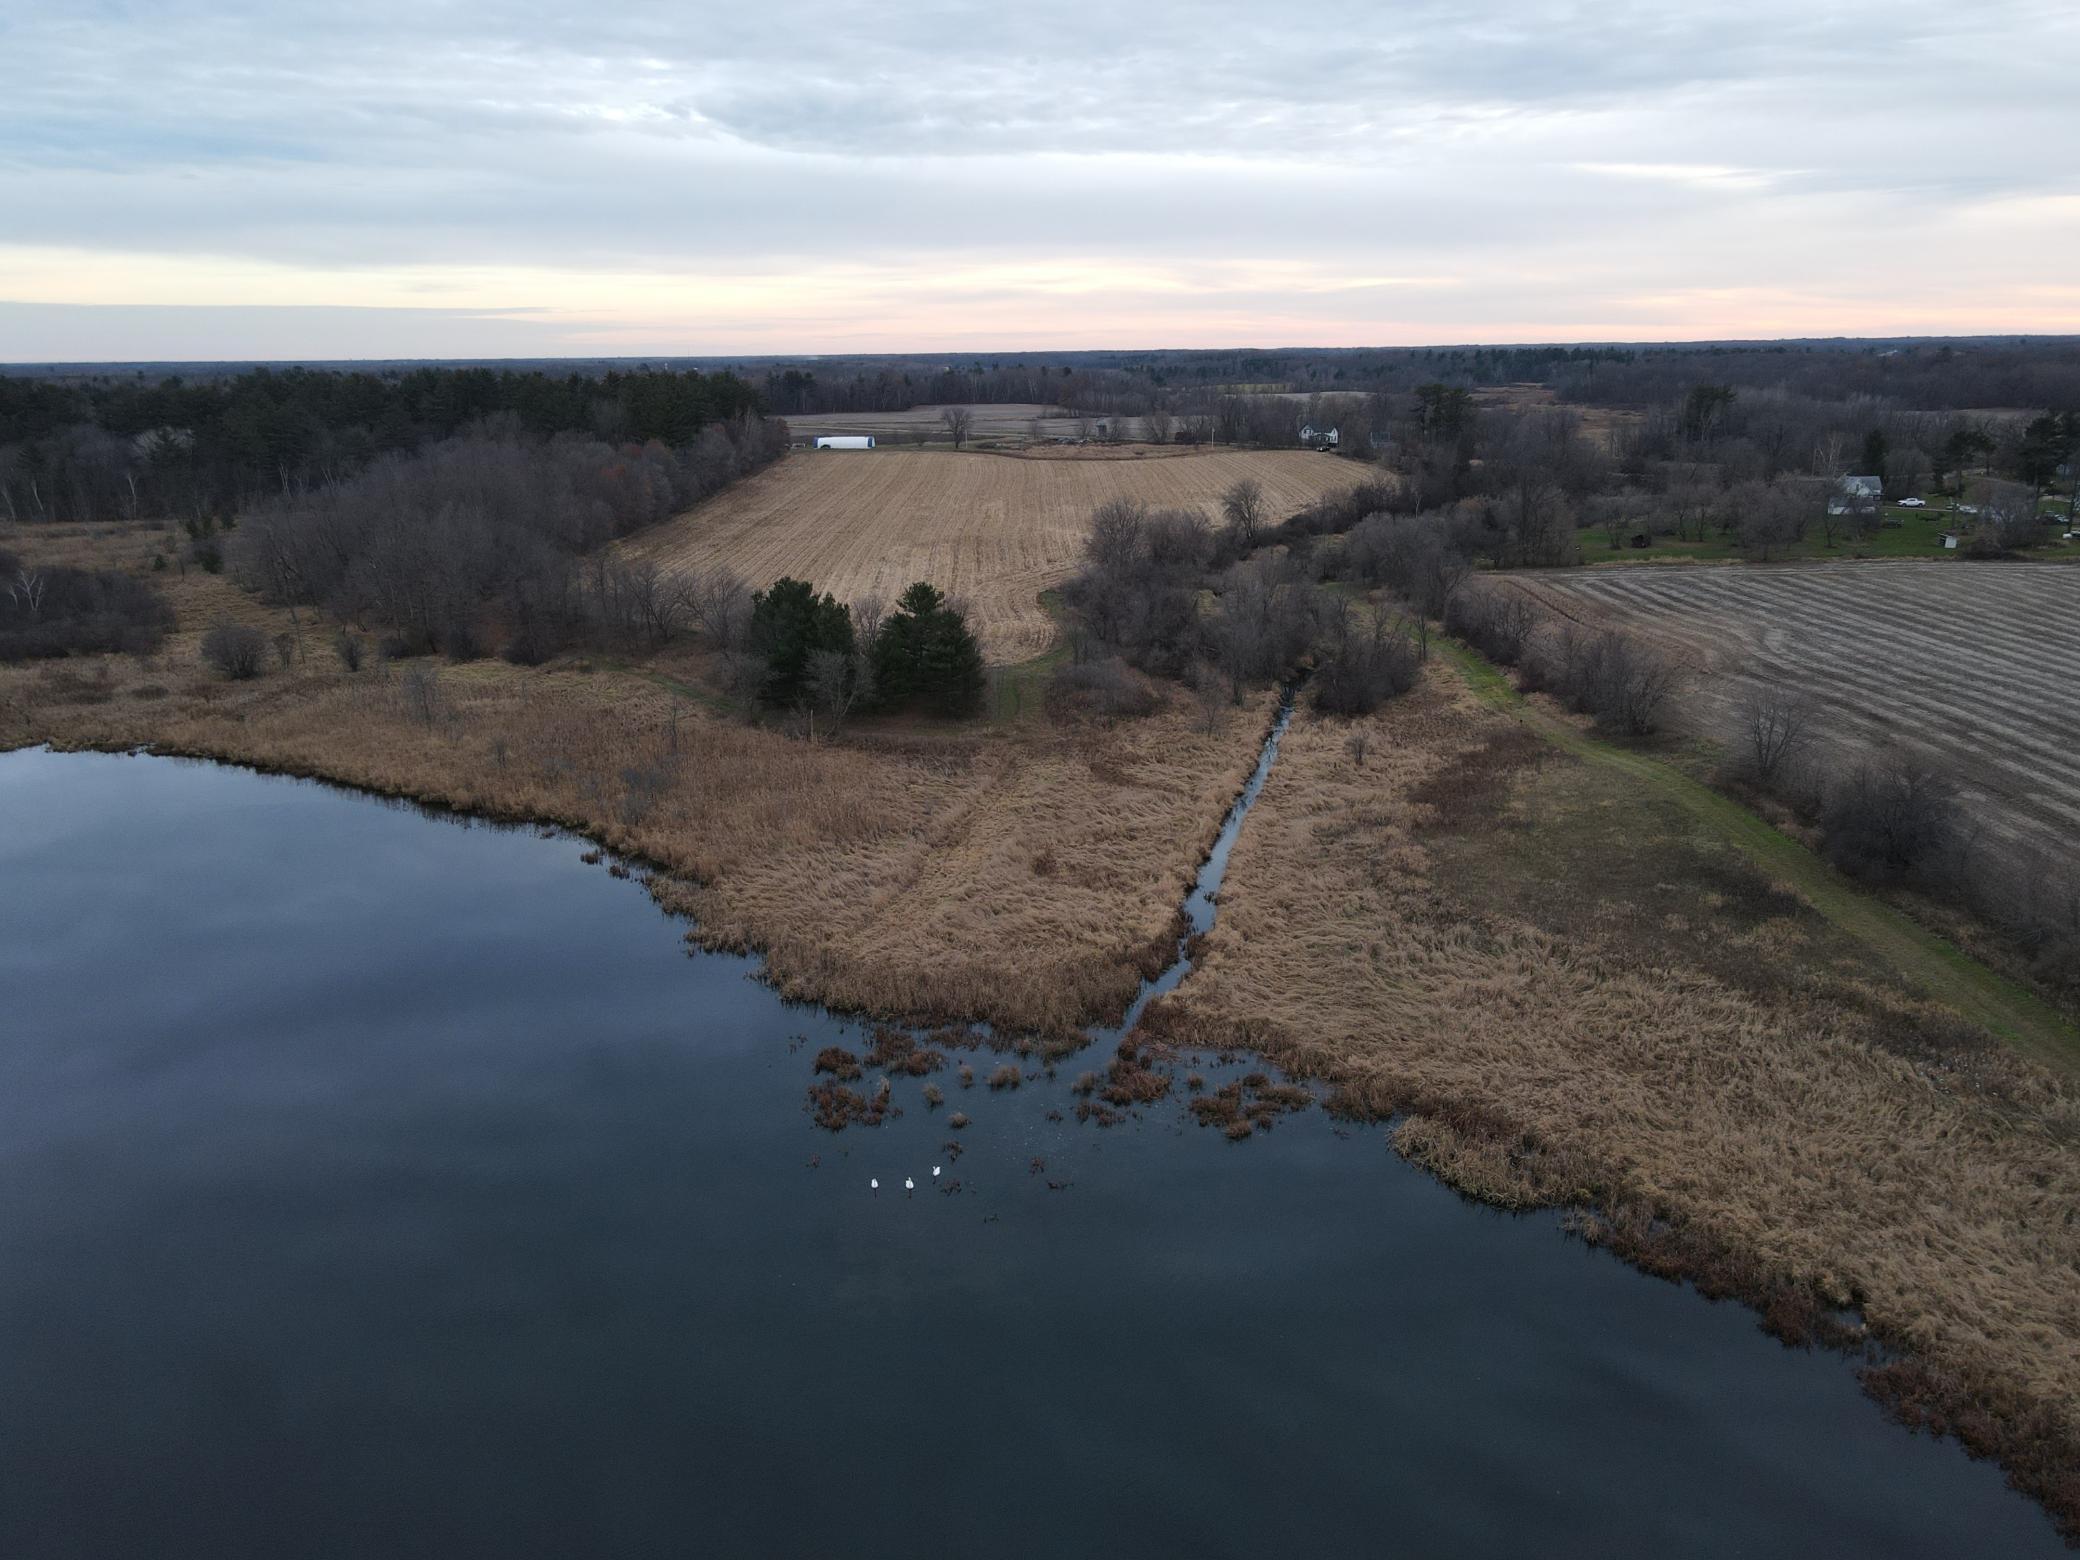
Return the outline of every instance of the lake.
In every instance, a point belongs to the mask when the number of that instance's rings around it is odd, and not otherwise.
[[[940,1073],[944,1110],[899,1077],[896,1118],[832,1135],[804,1112],[813,1055],[828,1043],[866,1048],[858,1024],[776,999],[749,958],[687,952],[683,928],[566,837],[468,824],[320,786],[165,758],[0,754],[0,1556],[29,1557],[1266,1554],[1837,1556],[2064,1555],[2046,1517],[1957,1447],[1893,1427],[1838,1357],[1784,1350],[1743,1310],[1646,1277],[1564,1235],[1555,1214],[1507,1215],[1469,1204],[1394,1156],[1383,1133],[1305,1111],[1238,1145],[1195,1123],[1176,1096],[1111,1129],[1076,1121],[1069,1083],[1102,1049],[1003,1094]]]

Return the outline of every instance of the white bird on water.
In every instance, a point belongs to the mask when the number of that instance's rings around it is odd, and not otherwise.
[[[870,1189],[878,1194],[878,1189],[879,1185],[878,1178],[870,1178]]]
[[[906,1193],[914,1192],[915,1184],[914,1179],[906,1176],[904,1184]]]
[[[941,1168],[938,1166],[933,1166],[931,1173],[933,1178],[938,1178],[941,1173]]]

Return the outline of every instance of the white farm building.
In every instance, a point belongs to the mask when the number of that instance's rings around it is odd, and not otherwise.
[[[815,448],[819,450],[831,449],[838,450],[866,450],[875,448],[875,437],[870,435],[830,435],[815,437]]]
[[[1882,499],[1883,479],[1875,475],[1845,475],[1840,478],[1835,493],[1830,497],[1827,508],[1830,515],[1838,515],[1876,512]]]

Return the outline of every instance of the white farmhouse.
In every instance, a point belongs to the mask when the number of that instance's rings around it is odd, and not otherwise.
[[[1337,427],[1317,428],[1311,424],[1307,424],[1299,431],[1302,444],[1317,448],[1336,448],[1340,441],[1340,431]]]
[[[1875,475],[1848,475],[1839,479],[1837,492],[1829,499],[1828,514],[1835,515],[1875,512],[1880,502],[1883,488],[1882,478]]]

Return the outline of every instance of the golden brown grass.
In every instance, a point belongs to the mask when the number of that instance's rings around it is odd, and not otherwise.
[[[1357,482],[1367,471],[1347,461],[1296,451],[1223,451],[1156,458],[1032,460],[987,453],[883,449],[870,452],[799,453],[626,544],[631,554],[677,568],[729,567],[760,588],[785,574],[808,580],[846,602],[876,593],[889,603],[911,582],[925,579],[966,603],[987,659],[998,664],[1026,660],[1047,650],[1055,627],[1039,604],[1040,593],[1070,576],[1094,509],[1112,498],[1135,498],[1156,507],[1196,508],[1215,518],[1220,494],[1244,476],[1260,482],[1276,519]]]
[[[710,713],[677,696],[653,668],[415,663],[346,673],[306,612],[303,659],[242,685],[213,679],[198,656],[201,632],[222,617],[285,633],[290,621],[215,576],[167,577],[182,624],[154,658],[84,658],[42,666],[0,667],[0,748],[36,742],[108,747],[143,744],[324,778],[493,816],[558,821],[658,867],[651,886],[663,904],[695,915],[705,943],[766,951],[772,980],[788,996],[928,1021],[987,1019],[1007,1028],[1057,1033],[1124,1010],[1149,962],[1167,955],[1177,907],[1216,822],[1253,760],[1262,711],[1233,711],[1209,734],[1183,699],[1147,720],[1117,725],[1033,720],[1002,728],[894,726],[811,745]],[[119,530],[88,539],[72,531],[14,541],[33,557],[65,548],[100,567],[147,562],[153,538]],[[1053,874],[1036,877],[1029,865],[1044,850],[1057,862]],[[434,678],[430,703],[414,689],[422,671]]]
[[[1376,716],[1367,767],[1350,763],[1343,724],[1300,713],[1236,849],[1197,974],[1150,1013],[1157,1035],[1209,1048],[1248,1045],[1290,1069],[1334,1081],[1338,1107],[1380,1117],[1403,1112],[1397,1146],[1460,1187],[1504,1204],[1582,1203],[1603,1211],[1588,1230],[1644,1264],[1756,1302],[1787,1337],[1823,1332],[1829,1306],[1858,1305],[1877,1337],[1907,1351],[1912,1367],[1873,1380],[1903,1414],[1958,1429],[2070,1522],[2080,1514],[2080,1282],[2080,1111],[2062,1083],[1923,1004],[1845,938],[1618,774],[1529,750],[1440,667],[1417,692]]]
[[[1774,891],[1620,771],[1539,752],[1444,674],[1376,716],[1366,766],[1352,765],[1342,725],[1301,713],[1242,835],[1195,975],[1150,1012],[1153,1033],[1217,1051],[1244,1046],[1335,1084],[1337,1109],[1402,1119],[1398,1146],[1459,1186],[1503,1203],[1572,1203],[1600,1210],[1582,1228],[1642,1264],[1755,1302],[1786,1336],[1827,1332],[1826,1307],[1853,1304],[1904,1357],[1872,1378],[1903,1416],[1942,1426],[1993,1453],[2069,1523],[2080,1513],[2079,1111],[2059,1083],[1925,1005],[1803,905]],[[651,889],[719,944],[764,946],[783,992],[881,1013],[1056,1031],[1120,1009],[1175,936],[1177,905],[1208,836],[1254,758],[1262,711],[1232,712],[1211,735],[1182,707],[1120,727],[1034,721],[983,733],[906,726],[812,747],[693,709],[658,678],[681,668],[441,667],[429,701],[396,668],[344,673],[310,624],[301,663],[238,686],[209,678],[196,650],[203,629],[222,617],[285,633],[289,622],[217,578],[164,576],[183,621],[161,654],[0,669],[0,744],[165,745],[507,817],[562,821],[656,865]],[[149,560],[152,536],[68,531],[19,537],[22,551],[97,566]],[[829,1078],[809,1098],[820,1120],[869,1120],[889,1108]],[[1238,1094],[1221,1127],[1238,1136],[1267,1124]],[[1107,1078],[1131,1099],[1151,1088],[1133,1056]]]

